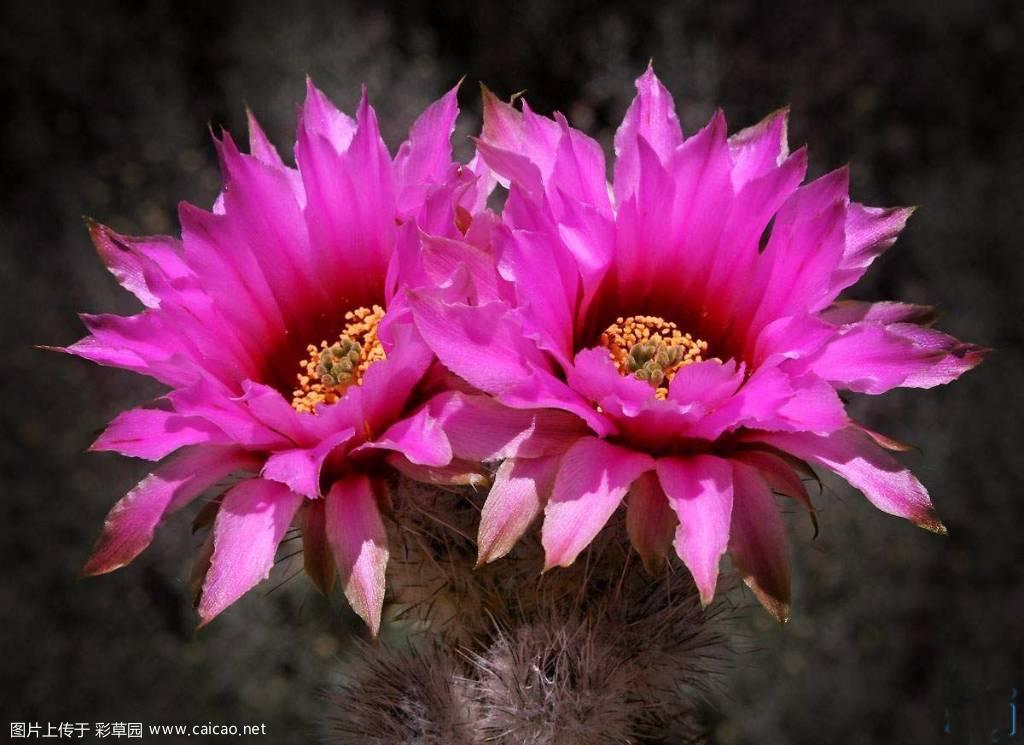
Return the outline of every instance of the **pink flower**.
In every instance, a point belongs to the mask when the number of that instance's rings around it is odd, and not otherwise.
[[[669,93],[648,69],[615,139],[614,181],[609,187],[601,147],[558,116],[553,120],[504,104],[485,91],[485,121],[478,152],[500,180],[510,185],[501,228],[494,231],[498,280],[467,258],[487,292],[460,301],[417,292],[413,307],[419,329],[445,366],[491,398],[452,392],[431,404],[459,457],[503,460],[483,512],[479,538],[481,562],[504,555],[542,510],[547,567],[570,565],[624,501],[629,536],[646,565],[654,570],[671,546],[693,574],[705,605],[713,599],[721,557],[726,551],[764,606],[781,620],[789,616],[789,580],[785,537],[773,491],[813,508],[798,472],[804,461],[832,470],[860,489],[877,508],[942,533],[925,488],[886,451],[899,447],[851,421],[837,390],[879,395],[897,386],[927,388],[951,381],[980,362],[986,351],[926,327],[930,309],[910,305],[836,300],[897,237],[912,210],[870,208],[850,201],[845,167],[803,186],[807,153],[786,148],[786,110],[730,137],[720,111],[705,128],[684,140]]]
[[[211,213],[184,203],[180,209],[182,240],[165,237],[130,238],[93,223],[90,229],[101,259],[146,308],[135,316],[82,316],[90,335],[65,350],[83,358],[148,375],[171,388],[165,397],[117,417],[91,448],[163,462],[113,508],[85,574],[100,574],[126,565],[148,545],[159,522],[229,476],[245,475],[220,498],[211,537],[199,569],[205,574],[197,610],[204,625],[269,574],[279,544],[291,525],[302,525],[306,571],[325,593],[333,585],[336,567],[351,605],[376,633],[380,620],[388,551],[379,503],[387,498],[380,474],[384,459],[410,469],[446,466],[453,453],[436,421],[413,394],[434,359],[414,327],[399,290],[398,241],[416,246],[422,222],[454,225],[455,210],[474,206],[474,178],[452,162],[450,139],[458,112],[455,88],[424,112],[394,159],[389,156],[365,92],[355,120],[342,114],[311,83],[299,119],[295,169],[286,166],[250,115],[251,155],[242,154],[227,134],[217,145],[226,185]]]

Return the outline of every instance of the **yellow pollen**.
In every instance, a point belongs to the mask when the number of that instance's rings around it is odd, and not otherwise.
[[[691,363],[703,361],[708,350],[708,343],[687,333],[681,332],[675,323],[667,321],[661,317],[636,315],[626,318],[620,317],[600,335],[599,346],[606,348],[620,374],[633,376],[649,383],[656,389],[658,399],[666,399],[669,384],[679,369]]]
[[[346,313],[344,317],[346,323],[336,342],[329,345],[325,339],[318,346],[310,344],[307,348],[307,356],[300,364],[301,372],[297,375],[298,387],[294,390],[291,405],[299,412],[314,413],[317,405],[334,403],[342,397],[350,385],[361,384],[366,370],[375,362],[385,359],[385,353],[377,335],[379,325],[384,315],[384,309],[374,304],[371,308],[361,307]]]

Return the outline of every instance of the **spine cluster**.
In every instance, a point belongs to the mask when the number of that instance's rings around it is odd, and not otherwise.
[[[574,566],[538,577],[544,558],[538,541],[527,538],[504,560],[474,569],[477,548],[469,536],[481,501],[471,490],[443,489],[403,481],[395,491],[405,519],[392,527],[394,551],[388,581],[392,595],[384,644],[359,644],[344,659],[340,687],[333,696],[327,740],[336,745],[474,745],[478,743],[557,745],[705,743],[704,706],[728,651],[717,617],[703,613],[689,575],[677,570],[652,578],[629,549],[623,526],[616,526]]]

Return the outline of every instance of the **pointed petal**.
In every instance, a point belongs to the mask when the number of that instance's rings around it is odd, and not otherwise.
[[[409,214],[415,211],[423,201],[428,187],[444,181],[452,160],[451,138],[459,111],[457,98],[458,88],[457,84],[440,99],[432,104],[423,112],[410,129],[409,139],[400,146],[394,162],[398,210],[400,214]]]
[[[403,475],[411,479],[422,483],[446,486],[469,486],[475,489],[482,489],[487,487],[490,482],[489,478],[483,471],[479,463],[456,459],[447,465],[439,467],[427,467],[413,464],[400,453],[390,453],[385,459],[387,464]]]
[[[198,447],[185,450],[153,471],[116,504],[107,516],[103,532],[83,570],[84,575],[96,575],[109,572],[128,564],[149,545],[157,526],[166,514],[182,507],[208,488],[231,473],[241,470],[254,470],[257,466],[256,458],[241,449],[230,447]]]
[[[873,505],[883,512],[908,519],[918,526],[939,534],[945,534],[946,530],[936,515],[927,490],[909,471],[865,434],[854,426],[823,437],[801,433],[782,433],[758,435],[757,439],[807,461],[832,470],[862,492]]]
[[[756,469],[733,461],[734,499],[730,553],[745,582],[765,609],[781,623],[788,621],[790,609],[790,585],[787,541],[781,516],[770,489]]]
[[[576,261],[556,235],[550,233],[519,230],[505,233],[499,244],[501,255],[500,269],[504,278],[513,283],[519,303],[519,315],[523,320],[523,334],[537,342],[538,346],[551,352],[565,365],[572,357],[575,312],[580,283],[580,276]]]
[[[396,237],[394,191],[391,164],[377,126],[375,115],[364,97],[359,110],[357,128],[343,152],[316,128],[315,121],[307,121],[305,108],[298,134],[296,157],[307,197],[307,203],[303,215],[308,230],[310,251],[314,265],[318,267],[321,283],[330,290],[330,298],[343,312],[348,307],[378,303],[383,299],[386,272]]]
[[[874,260],[893,244],[913,213],[915,208],[881,208],[867,207],[858,203],[851,203],[847,211],[845,232],[846,236],[845,247],[842,258],[831,277],[831,290],[834,298],[844,289],[856,283],[864,274]]]
[[[135,252],[129,240],[104,225],[88,220],[87,227],[98,255],[108,269],[122,286],[138,298],[145,307],[151,308],[159,306],[159,300],[148,287],[142,262]]]
[[[234,442],[255,450],[273,450],[292,447],[295,443],[279,432],[267,426],[254,416],[253,411],[230,391],[206,379],[201,379],[191,386],[174,390],[166,396],[175,409],[184,416],[201,417],[215,424]]]
[[[713,599],[718,578],[720,558],[728,548],[734,501],[734,490],[732,473],[729,462],[713,456],[698,456],[689,458],[677,457],[662,458],[658,461],[657,470],[659,481],[679,521],[675,537],[676,552],[692,573],[699,591],[702,605],[706,607]]]
[[[989,350],[962,342],[939,331],[909,323],[894,323],[886,325],[872,322],[859,322],[841,328],[836,336],[810,363],[810,368],[815,374],[839,387],[861,393],[880,394],[897,387],[929,388],[950,382],[980,363]]]
[[[438,467],[447,465],[453,457],[452,447],[444,430],[426,407],[422,407],[416,413],[398,421],[386,430],[382,436],[353,450],[353,454],[373,449],[396,451],[404,455],[411,463],[422,466]]]
[[[769,486],[774,492],[793,499],[801,504],[807,510],[812,522],[815,538],[818,533],[818,523],[815,509],[802,479],[784,459],[777,454],[765,451],[739,451],[730,456],[734,459],[756,468]]]
[[[552,204],[555,216],[561,222],[565,209],[563,201],[567,200],[593,208],[599,214],[612,218],[612,213],[604,154],[600,143],[570,126],[562,114],[556,114],[555,118],[560,130],[560,137],[551,173],[548,179],[548,197]]]
[[[744,129],[729,137],[729,146],[734,165],[732,175],[734,186],[738,191],[743,185],[772,171],[784,162],[789,153],[787,131],[788,107],[784,107],[770,114],[757,124]]]
[[[207,444],[225,444],[227,437],[215,426],[203,418],[182,416],[173,411],[155,408],[140,408],[121,413],[108,426],[102,435],[90,446],[90,450],[101,452],[112,451],[123,455],[157,461],[186,445]]]
[[[813,375],[804,375],[795,379],[777,367],[760,367],[750,376],[735,394],[695,425],[692,435],[706,439],[715,439],[724,432],[745,427],[773,431],[810,431],[825,434],[847,426],[848,420],[843,403],[830,385]]]
[[[476,306],[443,304],[418,293],[412,300],[416,323],[424,339],[446,367],[476,387],[487,392],[496,393],[509,389],[518,382],[530,379],[533,365],[543,364],[533,343],[523,336],[521,326],[515,322],[507,305],[497,302]]]
[[[205,538],[194,556],[189,578],[189,588],[193,608],[197,608],[202,595],[202,588],[209,570],[214,550],[214,535],[211,530]]]
[[[714,408],[734,394],[743,382],[745,369],[742,363],[738,365],[732,358],[724,362],[716,359],[712,359],[686,365],[678,371],[669,386],[669,399],[683,406],[698,404],[709,410]]]
[[[478,534],[478,566],[491,562],[507,554],[540,514],[551,492],[560,461],[560,455],[533,459],[511,458],[504,461],[497,471],[493,485],[483,507]]]
[[[272,386],[243,379],[242,384],[243,396],[237,400],[243,402],[246,408],[253,418],[269,429],[279,433],[298,446],[312,446],[319,439],[310,429],[310,418],[295,410],[281,392]]]
[[[352,438],[355,433],[352,428],[346,428],[324,439],[312,448],[296,448],[278,451],[269,456],[260,474],[263,478],[284,484],[297,493],[310,498],[320,497],[320,481],[321,471],[325,460],[334,450]]]
[[[334,559],[327,541],[326,530],[325,499],[307,500],[303,510],[302,525],[304,569],[307,575],[320,592],[326,596],[332,588],[336,578],[336,568]]]
[[[249,133],[250,153],[255,157],[267,164],[281,168],[285,167],[280,155],[265,133],[252,111],[247,108],[246,115]]]
[[[838,169],[796,190],[776,214],[769,239],[758,261],[758,273],[748,293],[750,302],[758,306],[749,327],[754,334],[769,323],[779,318],[818,310],[831,302],[830,285],[832,273],[842,257],[845,238],[845,222],[848,199],[848,169]]]
[[[616,157],[614,186],[617,204],[621,205],[635,190],[638,179],[638,167],[637,142],[641,137],[649,143],[660,160],[665,164],[671,155],[684,141],[672,96],[656,76],[651,66],[647,70],[635,83],[637,93],[615,135],[614,145]]]
[[[333,406],[321,406],[315,419],[323,427],[320,431],[322,437],[340,426],[352,426],[358,431],[370,431],[371,437],[381,433],[402,416],[409,405],[416,386],[420,384],[434,360],[431,350],[423,341],[410,320],[391,326],[393,342],[387,350],[386,359],[372,365],[363,377],[362,385],[355,390],[351,389],[345,399]],[[351,397],[358,412],[346,408]]]
[[[935,308],[931,306],[909,304],[896,302],[880,302],[874,303],[851,300],[836,301],[818,315],[820,319],[836,326],[841,326],[864,321],[883,324],[898,323],[908,323],[929,326],[937,319],[938,314]]]
[[[369,477],[357,474],[333,484],[326,498],[326,526],[327,538],[336,562],[346,597],[353,609],[368,625],[373,636],[377,635],[380,625],[385,589],[385,570],[389,556],[386,533]]]
[[[133,316],[123,317],[110,314],[84,314],[80,316],[91,335],[62,350],[101,365],[117,367],[150,376],[170,387],[186,385],[194,380],[198,374],[197,365],[191,364],[192,350],[184,340],[167,331],[163,318],[154,310],[148,310]]]
[[[646,570],[652,575],[658,575],[664,565],[666,555],[672,544],[672,540],[678,521],[661,486],[655,473],[647,472],[638,477],[629,490],[627,498],[626,527],[632,544],[640,556]]]
[[[214,551],[204,584],[198,610],[201,621],[199,626],[204,626],[258,583],[269,576],[277,549],[304,497],[278,483],[257,478],[239,483],[224,496],[214,527]]]
[[[268,165],[254,157],[242,154],[230,137],[225,136],[221,144],[220,152],[225,182],[224,203],[225,217],[232,228],[234,244],[244,243],[266,281],[286,319],[289,331],[310,339],[315,332],[309,305],[328,308],[330,300],[322,282],[322,265],[314,261],[307,224],[291,183],[285,172]]]
[[[545,509],[545,517],[542,532],[542,541],[545,551],[545,570],[558,566],[569,566],[594,538],[620,504],[631,485],[638,476],[654,467],[654,462],[648,455],[628,450],[593,437],[579,439],[563,456],[550,500]]]
[[[338,110],[325,94],[314,86],[311,79],[307,78],[306,84],[307,92],[305,101],[302,107],[300,128],[304,126],[313,132],[324,137],[338,153],[343,153],[348,149],[356,131],[356,122],[349,116]]]
[[[446,432],[456,456],[471,461],[491,462],[513,457],[532,458],[564,452],[580,437],[588,433],[586,426],[574,415],[567,412],[549,409],[511,409],[488,397],[449,392],[434,397],[428,405]]]

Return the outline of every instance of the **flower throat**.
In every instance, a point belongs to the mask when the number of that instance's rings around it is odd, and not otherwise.
[[[301,413],[314,413],[317,405],[334,403],[340,399],[349,386],[361,383],[366,371],[374,362],[385,359],[385,352],[378,338],[377,331],[384,314],[383,308],[375,304],[370,308],[361,307],[346,313],[344,317],[346,324],[336,342],[329,345],[325,339],[318,347],[312,344],[307,347],[308,356],[299,364],[302,371],[297,375],[299,386],[293,391],[291,406]]]
[[[655,388],[658,399],[666,399],[668,392],[668,385],[679,369],[691,363],[703,361],[708,350],[708,343],[687,333],[681,332],[676,324],[657,316],[634,315],[626,318],[620,317],[601,334],[598,345],[607,349],[614,364],[621,375],[632,375],[651,384]]]

